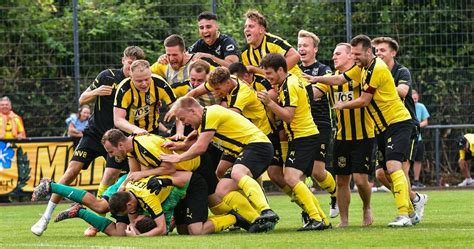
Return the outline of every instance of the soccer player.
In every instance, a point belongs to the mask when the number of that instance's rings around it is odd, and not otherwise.
[[[298,34],[298,50],[301,60],[299,67],[304,73],[304,77],[308,78],[312,76],[320,76],[333,73],[330,67],[316,60],[320,40],[318,36],[311,32],[304,30],[300,30]],[[311,114],[319,132],[318,140],[320,140],[321,148],[326,150],[324,151],[330,151],[331,138],[332,132],[332,121],[330,108],[328,98],[326,94],[325,94],[316,99],[310,98],[311,110]],[[333,218],[338,216],[339,212],[336,199],[336,186],[334,180],[332,180],[325,190],[331,194],[331,199],[329,216]],[[318,167],[315,178],[319,185],[329,177],[329,181],[333,177],[326,174],[332,174],[325,170],[325,166],[329,166],[329,156],[324,159],[325,165],[317,165]],[[312,85],[308,83],[307,87],[310,94],[312,91]]]
[[[420,123],[420,130],[418,135],[418,139],[416,144],[415,155],[413,156],[414,160],[413,166],[414,178],[413,188],[417,187],[418,188],[422,188],[426,186],[420,182],[420,175],[422,163],[424,160],[424,154],[425,148],[424,144],[422,140],[421,129],[428,125],[428,119],[430,115],[425,105],[419,102],[419,96],[416,90],[412,90],[412,97],[415,103],[416,115]]]
[[[471,160],[474,156],[474,134],[470,133],[472,134],[466,134],[459,138],[458,142],[459,152],[459,165],[462,174],[465,179],[460,183],[459,182],[458,186],[465,186],[474,185],[474,180],[471,178],[470,167]]]
[[[413,125],[410,140],[410,147],[409,156],[406,161],[403,162],[403,169],[408,182],[410,198],[417,213],[420,218],[423,218],[424,207],[428,200],[428,196],[425,194],[419,194],[411,189],[410,179],[409,175],[410,163],[413,163],[413,157],[416,152],[419,130],[419,122],[416,116],[415,103],[411,95],[412,83],[412,78],[409,70],[395,60],[399,47],[398,43],[393,38],[387,37],[378,37],[372,40],[372,43],[375,48],[376,56],[382,59],[387,65],[394,79],[397,92],[409,113],[412,119]],[[388,174],[381,168],[377,168],[376,173],[377,179],[388,188],[391,189]],[[386,163],[384,159],[380,159],[379,167]]]
[[[247,44],[243,49],[241,55],[242,62],[250,72],[264,75],[264,71],[259,67],[261,61],[266,54],[271,53],[278,53],[284,56],[288,66],[289,72],[298,76],[302,76],[302,73],[297,64],[300,58],[298,52],[286,41],[279,37],[267,32],[267,23],[266,19],[262,14],[255,10],[248,10],[245,15],[246,20],[244,27],[244,33]]]
[[[366,107],[368,110],[368,115],[374,120],[377,143],[381,151],[381,159],[385,159],[386,162],[385,167],[389,174],[393,184],[393,192],[398,212],[398,216],[394,220],[388,224],[391,227],[411,226],[415,223],[419,222],[419,218],[411,207],[410,203],[408,183],[402,168],[402,162],[407,161],[410,145],[410,137],[413,127],[412,120],[410,114],[403,104],[398,94],[389,69],[385,63],[373,54],[371,41],[369,37],[365,35],[358,35],[351,40],[351,53],[357,66],[342,74],[331,76],[318,76],[311,78],[315,81],[331,85],[341,85],[351,80],[356,80],[361,82],[363,91],[359,98],[354,99],[350,101],[340,101],[334,104],[333,108],[337,110],[361,108]]]
[[[162,77],[156,75],[152,75],[148,61],[144,60],[138,60],[133,62],[130,69],[131,73],[130,77],[121,82],[116,93],[113,112],[114,116],[113,118],[115,126],[127,134],[141,135],[151,133],[157,133],[159,125],[159,108],[163,100],[167,106],[172,105],[176,99],[175,95],[172,89]]]
[[[213,142],[228,155],[237,158],[232,167],[231,177],[235,183],[229,191],[241,189],[256,208],[260,214],[256,222],[259,223],[269,222],[276,223],[280,217],[271,209],[259,184],[255,181],[266,169],[270,163],[273,157],[273,147],[269,139],[253,124],[249,120],[235,112],[218,105],[203,107],[193,98],[189,97],[185,97],[179,99],[173,109],[177,119],[181,120],[185,124],[191,125],[199,134],[194,144],[185,152],[181,154],[165,154],[161,155],[161,160],[175,163],[193,158],[203,153],[207,150],[209,143]]]
[[[288,145],[288,152],[283,176],[287,186],[282,190],[289,196],[295,196],[297,204],[308,214],[309,218],[306,224],[297,231],[319,230],[323,230],[330,225],[320,207],[319,202],[302,180],[301,182],[302,177],[314,175],[315,164],[322,164],[324,168],[324,155],[317,138],[318,130],[311,117],[311,110],[309,102],[309,97],[303,82],[296,76],[288,73],[286,60],[283,56],[279,54],[272,53],[265,56],[260,63],[266,78],[273,86],[279,88],[279,104],[270,99],[267,92],[257,92],[259,99],[266,105],[271,108],[275,115],[283,121],[284,127],[289,140]]]
[[[144,59],[145,55],[141,48],[134,46],[130,46],[125,49],[122,59],[122,69],[108,69],[101,72],[92,83],[81,95],[79,101],[82,106],[95,100],[94,111],[89,121],[89,125],[84,131],[83,136],[75,150],[72,158],[64,174],[58,183],[65,184],[71,184],[79,174],[82,169],[86,169],[94,159],[102,155],[106,160],[106,167],[96,196],[100,198],[102,192],[104,191],[117,180],[118,176],[122,170],[128,170],[128,166],[127,162],[118,163],[112,158],[108,156],[100,141],[104,132],[113,127],[113,107],[115,94],[117,87],[121,81],[130,76],[130,66],[135,60]],[[61,200],[60,196],[53,194],[43,215],[30,229],[35,235],[40,236],[46,229],[52,214],[56,206]],[[94,231],[86,231],[87,235],[95,235]]]
[[[337,133],[334,148],[334,172],[336,176],[337,188],[337,202],[340,213],[340,222],[338,227],[347,227],[349,224],[349,207],[351,195],[350,185],[351,175],[352,175],[363,203],[363,226],[368,226],[372,224],[373,220],[370,203],[371,197],[371,187],[368,180],[368,176],[373,172],[373,166],[372,162],[375,143],[374,134],[374,125],[365,108],[336,110],[337,124]],[[318,98],[328,95],[332,105],[340,101],[349,101],[358,98],[362,92],[362,86],[357,78],[338,86],[330,86],[319,83],[315,85],[314,96]],[[336,75],[339,75],[351,69],[354,65],[354,61],[351,56],[351,45],[347,43],[340,43],[335,47],[332,58],[336,69]]]
[[[220,66],[228,67],[231,64],[239,61],[239,53],[236,41],[231,36],[219,33],[219,25],[217,22],[217,15],[210,12],[203,12],[198,15],[198,23],[200,39],[193,44],[188,50],[188,52],[194,54],[194,59],[202,59],[208,62],[215,67]]]

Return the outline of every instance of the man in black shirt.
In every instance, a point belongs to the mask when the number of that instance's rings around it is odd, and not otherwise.
[[[409,112],[411,116],[413,124],[413,128],[411,136],[411,146],[408,160],[403,163],[403,169],[409,185],[410,198],[413,204],[414,209],[420,219],[423,217],[424,207],[428,199],[428,195],[414,192],[411,187],[409,176],[410,163],[413,163],[413,157],[416,153],[415,148],[418,140],[419,124],[416,115],[415,103],[411,95],[412,89],[412,78],[409,70],[395,60],[399,47],[398,42],[390,37],[379,37],[372,40],[372,43],[376,50],[376,55],[384,61],[391,71],[396,87],[398,94],[402,100],[406,108]],[[378,180],[390,189],[390,183],[388,182],[386,174],[380,164],[376,170],[376,175]]]
[[[192,45],[188,50],[189,53],[193,53],[195,59],[201,58],[205,60],[215,67],[220,66],[228,67],[231,64],[239,61],[239,53],[236,42],[230,35],[221,34],[218,30],[219,26],[217,22],[217,15],[210,12],[203,12],[198,17],[199,34],[202,37]]]
[[[123,68],[119,69],[109,69],[102,71],[85,91],[81,95],[79,101],[81,105],[95,101],[94,112],[90,118],[88,127],[83,131],[83,136],[75,150],[72,158],[65,172],[58,183],[68,185],[74,181],[82,169],[87,169],[90,163],[98,157],[103,156],[106,160],[106,168],[98,192],[98,197],[108,186],[113,184],[123,168],[128,170],[128,164],[126,160],[120,163],[113,158],[109,157],[101,142],[101,138],[106,131],[114,127],[113,118],[113,110],[115,94],[117,87],[122,80],[130,76],[130,66],[134,60],[140,59],[144,59],[145,55],[141,48],[134,46],[130,46],[125,49],[122,59]],[[41,236],[46,229],[54,209],[61,199],[59,195],[53,194],[50,199],[47,208],[41,218],[31,227],[31,231],[37,236]]]

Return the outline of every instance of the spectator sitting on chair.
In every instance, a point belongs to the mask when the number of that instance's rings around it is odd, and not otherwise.
[[[74,146],[75,148],[83,134],[83,132],[87,126],[91,111],[90,107],[88,105],[85,105],[81,106],[78,113],[77,114],[73,114],[68,118],[66,120],[66,124],[68,125],[67,134],[69,137],[73,137],[74,139]]]
[[[12,105],[10,100],[6,95],[0,99],[0,139],[22,139],[26,138],[26,134],[23,123],[22,118],[18,115],[12,111]]]
[[[458,186],[463,186],[474,185],[474,181],[471,177],[470,171],[471,167],[470,166],[471,160],[474,156],[474,134],[470,133],[472,134],[466,134],[460,138],[459,138],[458,142],[459,150],[459,164],[461,171],[462,174],[465,179],[460,183],[459,182]]]

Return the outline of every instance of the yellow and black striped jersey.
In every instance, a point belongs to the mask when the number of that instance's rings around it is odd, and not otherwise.
[[[161,145],[168,140],[158,135],[152,134],[147,134],[149,135],[134,136],[132,141],[133,147],[133,151],[128,155],[136,159],[140,164],[149,168],[155,168],[160,166],[162,161],[159,159],[161,154],[171,154],[174,152],[166,148]],[[193,171],[197,169],[200,165],[200,157],[195,157],[195,158],[177,163],[175,164],[176,170]],[[183,152],[177,151],[178,154]]]
[[[309,136],[319,134],[317,127],[314,122],[311,113],[310,103],[308,93],[305,87],[305,83],[297,76],[289,74],[283,83],[279,86],[279,104],[283,107],[291,107],[295,108],[294,116],[290,124],[283,122],[285,130],[290,141],[295,139]]]
[[[374,124],[372,119],[370,118],[366,108],[357,108],[355,109],[349,109],[335,110],[337,121],[337,133],[336,140],[360,140],[374,137]],[[317,83],[315,87],[324,93],[328,94],[332,106],[337,102],[342,101],[350,101],[356,99],[362,95],[362,87],[359,81],[354,79],[340,86],[335,85],[331,86],[319,83]],[[339,71],[336,71],[335,75],[339,75]]]
[[[189,80],[189,68],[192,63],[192,62],[191,58],[186,64],[177,70],[175,70],[168,64],[163,64],[156,62],[150,67],[152,73],[160,76],[165,79],[168,83],[172,84],[174,83],[183,82],[187,80]]]
[[[236,86],[226,97],[227,104],[229,108],[235,108],[239,110],[243,116],[252,122],[256,126],[266,135],[270,134],[272,131],[272,129],[263,104],[258,98],[255,91],[250,88],[247,84],[240,80],[236,78],[232,77],[234,81],[236,81]]]
[[[161,189],[161,190],[157,196],[155,193],[150,193],[150,190],[147,189],[147,182],[154,176],[148,176],[150,177],[143,178],[137,181],[130,181],[125,185],[125,190],[133,194],[137,198],[140,208],[149,213],[153,219],[157,218],[163,213],[162,204],[167,198],[171,192],[174,186],[169,186]],[[161,176],[164,177],[171,178],[168,176]]]
[[[389,125],[411,119],[410,114],[406,108],[398,95],[394,81],[394,80],[388,67],[380,58],[374,58],[366,69],[356,66],[343,74],[348,81],[353,79],[358,80],[362,83],[363,91],[374,95],[370,103],[366,108],[370,111],[368,113],[374,121],[376,132],[379,133],[383,132]]]
[[[252,123],[247,119],[241,115],[233,111],[219,105],[214,105],[212,106],[204,107],[204,110],[200,127],[198,129],[199,133],[210,131],[214,131],[215,133],[213,139],[214,144],[219,148],[223,150],[225,154],[229,154],[237,158],[246,145],[252,143],[270,143],[270,141],[266,135]]]
[[[464,136],[467,140],[467,142],[469,145],[470,156],[474,156],[474,134],[465,134]],[[466,153],[469,154],[469,152],[467,152],[464,150],[459,150],[459,156],[461,160],[465,160],[466,158]]]
[[[171,84],[171,86],[173,89],[177,98],[183,97],[184,96],[194,88],[191,84],[189,80],[187,80],[183,82],[179,82]],[[200,96],[196,98],[201,105],[204,106],[209,106],[214,104],[218,104],[218,102],[216,98],[212,93],[207,93],[205,94]]]
[[[253,80],[250,84],[251,87],[256,91],[269,91],[273,89],[273,88],[268,80],[266,80],[263,76],[258,74],[254,74]],[[272,129],[275,130],[277,129],[276,120],[275,116],[273,112],[270,107],[266,106],[265,107],[266,113],[271,125]]]
[[[160,101],[164,101],[168,105],[174,103],[176,99],[175,95],[172,89],[164,79],[157,75],[152,75],[152,80],[148,92],[141,92],[137,90],[130,77],[121,82],[116,93],[114,106],[126,110],[126,120],[135,125],[148,131],[152,131],[158,129],[159,121],[159,107],[162,105]]]
[[[270,33],[266,33],[263,40],[261,45],[255,49],[247,44],[243,49],[241,55],[242,63],[246,66],[251,65],[259,67],[261,61],[267,54],[272,53],[277,53],[285,56],[292,47],[287,41],[277,36]],[[297,64],[288,70],[288,72],[293,74],[301,78],[303,74]]]

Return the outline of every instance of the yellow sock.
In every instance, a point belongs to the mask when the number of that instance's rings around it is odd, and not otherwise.
[[[209,220],[213,223],[214,227],[214,232],[218,232],[222,231],[226,229],[237,222],[235,216],[229,214],[227,215],[221,215],[209,217],[208,220]]]
[[[218,204],[212,207],[210,207],[210,211],[215,215],[221,215],[229,213],[232,209],[232,208],[227,205],[224,201],[223,201]]]
[[[285,162],[287,158],[288,148],[288,141],[280,141],[282,156],[283,162]]]
[[[331,173],[327,171],[326,172],[326,178],[321,182],[318,181],[319,186],[326,191],[332,196],[330,197],[335,197],[336,195],[336,184],[334,179]]]
[[[97,199],[99,199],[99,201],[102,197],[103,192],[106,190],[107,190],[107,188],[111,185],[107,185],[100,183],[99,187],[97,191]]]
[[[320,203],[314,194],[312,194],[312,198],[313,202],[316,207],[318,211],[318,213],[324,222],[326,226],[330,224],[330,221],[325,214],[325,213],[322,209],[320,205]]]
[[[391,174],[390,175],[393,185],[393,192],[395,199],[395,200],[399,215],[403,215],[407,216],[409,212],[409,202],[410,202],[408,190],[408,184],[405,176],[403,170],[402,171],[401,169],[396,171]]]
[[[322,221],[322,219],[318,212],[318,210],[313,201],[312,197],[313,195],[306,185],[301,181],[293,188],[293,191],[297,200],[300,202],[303,209],[311,218],[316,220],[318,221]]]
[[[260,212],[264,210],[270,209],[264,194],[263,191],[258,183],[253,179],[249,176],[245,176],[241,178],[241,179],[238,183],[238,185],[244,192],[246,196],[253,204],[257,209]]]
[[[236,191],[233,191],[224,196],[223,200],[228,206],[234,210],[239,214],[246,220],[252,223],[259,217],[259,214],[250,203],[248,199],[240,192]]]

